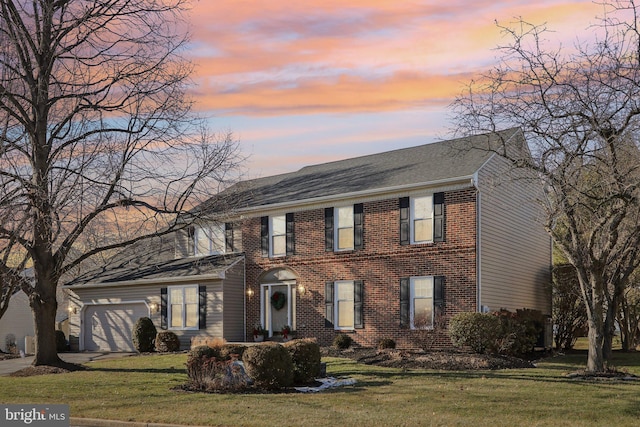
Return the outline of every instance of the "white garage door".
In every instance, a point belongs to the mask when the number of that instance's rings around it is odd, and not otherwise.
[[[104,305],[88,306],[85,312],[84,320],[85,329],[84,349],[90,351],[135,351],[132,342],[132,330],[137,320],[141,317],[149,316],[148,307],[143,303],[128,303],[124,304]]]

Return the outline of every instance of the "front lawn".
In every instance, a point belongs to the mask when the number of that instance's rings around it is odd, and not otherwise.
[[[404,372],[399,369],[360,365],[349,359],[327,358],[329,375],[353,377],[358,381],[355,385],[314,394],[289,393],[273,394],[204,394],[170,390],[186,382],[185,364],[187,355],[162,355],[142,356],[90,363],[88,371],[20,378],[6,377],[0,378],[0,402],[5,403],[69,403],[72,417],[200,425],[269,426],[275,425],[346,426],[356,425],[389,426],[407,425],[546,426],[636,425],[640,416],[640,381],[587,381],[567,379],[564,375],[585,366],[586,355],[582,353],[551,358],[539,363],[537,368],[493,371],[444,371],[422,370]],[[611,364],[640,376],[640,354],[617,353]]]

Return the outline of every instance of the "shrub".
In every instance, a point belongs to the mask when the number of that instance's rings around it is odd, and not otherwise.
[[[488,314],[464,312],[453,316],[449,324],[449,335],[454,346],[459,347],[469,346],[475,353],[484,353],[488,351],[495,351],[496,343],[500,333],[501,326],[498,317]]]
[[[170,331],[161,331],[157,333],[155,340],[155,347],[156,351],[161,352],[174,352],[180,350],[180,342],[178,336],[174,332]]]
[[[11,333],[10,333],[5,336],[5,344],[6,352],[12,354],[17,354],[18,352],[17,347],[17,343],[15,335]]]
[[[211,357],[218,357],[219,353],[215,350],[208,346],[204,345],[202,346],[194,347],[189,351],[188,355],[188,359],[187,364],[192,359],[196,359],[204,357],[210,358]]]
[[[396,343],[393,339],[389,338],[382,338],[378,340],[377,344],[377,348],[382,350],[383,349],[395,349],[396,347]]]
[[[216,337],[197,336],[191,338],[191,344],[190,348],[192,349],[196,347],[201,346],[218,347],[226,344],[226,340],[224,338]]]
[[[157,334],[157,329],[149,317],[140,317],[137,321],[134,327],[132,335],[132,339],[134,347],[139,353],[153,351],[154,347],[154,340]]]
[[[333,345],[335,348],[342,349],[346,349],[350,347],[352,343],[352,339],[349,335],[343,334],[340,334],[336,335],[333,341]]]
[[[247,347],[243,345],[239,344],[225,344],[218,347],[213,347],[218,349],[219,355],[220,358],[225,360],[233,358],[232,356],[235,355],[237,359],[241,359]]]
[[[59,330],[55,330],[56,346],[56,351],[58,352],[62,352],[67,351],[68,347],[67,346],[67,342],[66,337],[63,331]]]
[[[276,390],[281,388],[290,386],[293,382],[293,363],[289,352],[280,344],[270,342],[249,347],[244,352],[242,359],[247,373],[254,381],[256,386],[271,390]]]
[[[527,354],[533,351],[537,341],[543,331],[544,325],[544,318],[540,311],[526,309],[518,310],[514,313],[504,309],[493,313],[500,321],[500,333],[497,338],[496,349],[497,353],[512,355],[520,355]]]
[[[284,344],[285,349],[290,353],[293,365],[293,381],[297,384],[305,384],[314,381],[318,376],[320,372],[321,357],[320,348],[316,341],[311,339],[296,339],[288,342]]]
[[[236,391],[244,389],[251,385],[251,380],[246,374],[242,366],[235,360],[220,360],[214,356],[210,357],[204,354],[199,357],[194,357],[190,354],[187,364],[187,372],[190,388],[203,391]]]

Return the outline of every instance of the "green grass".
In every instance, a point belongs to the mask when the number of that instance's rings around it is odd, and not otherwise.
[[[551,426],[636,425],[640,416],[640,382],[592,382],[566,379],[564,374],[582,368],[587,360],[584,352],[551,358],[539,363],[538,368],[495,371],[453,372],[424,370],[404,372],[398,369],[365,366],[346,359],[327,358],[329,375],[353,377],[358,381],[356,385],[314,394],[287,393],[275,394],[207,394],[172,391],[171,387],[186,383],[185,355],[160,355],[132,357],[89,364],[90,370],[64,374],[22,378],[4,377],[0,379],[0,402],[5,403],[69,403],[72,417],[100,418],[117,420],[200,425],[268,426],[275,425],[347,426],[364,425],[376,426],[429,425],[454,426]],[[611,364],[640,376],[640,354],[616,352]]]

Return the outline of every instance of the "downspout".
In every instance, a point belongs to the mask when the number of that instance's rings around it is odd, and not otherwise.
[[[244,330],[243,334],[244,338],[244,341],[247,342],[247,295],[246,272],[246,257],[242,257],[244,258],[243,267],[243,301],[244,299],[243,310],[244,316],[243,320]]]
[[[482,312],[481,299],[481,281],[482,277],[481,270],[482,266],[481,257],[482,247],[481,243],[482,239],[481,214],[481,193],[477,184],[478,182],[478,176],[476,171],[472,180],[472,184],[476,190],[476,312]]]

